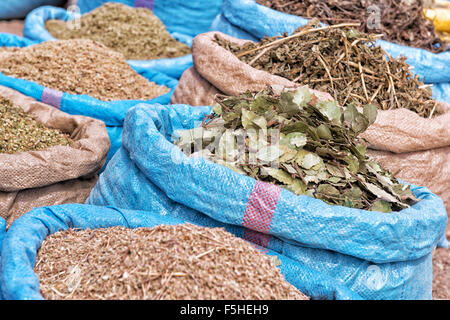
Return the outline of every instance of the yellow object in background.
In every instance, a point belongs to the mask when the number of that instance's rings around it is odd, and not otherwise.
[[[450,32],[450,8],[435,8],[431,9],[424,9],[424,13],[427,19],[432,20],[435,26],[436,31],[441,32]]]
[[[437,32],[439,37],[447,43],[450,43],[450,32]]]

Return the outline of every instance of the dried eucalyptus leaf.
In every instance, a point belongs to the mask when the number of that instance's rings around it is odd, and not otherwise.
[[[238,97],[217,96],[216,101],[223,107],[220,114],[209,116],[202,126],[204,130],[222,134],[221,138],[214,134],[206,135],[209,139],[202,144],[205,149],[212,150],[211,154],[206,153],[209,160],[223,165],[256,179],[281,186],[297,195],[305,195],[318,198],[329,204],[368,210],[378,210],[384,212],[390,210],[399,211],[416,202],[408,186],[401,185],[384,169],[366,156],[366,147],[358,137],[358,132],[366,130],[374,110],[366,109],[367,117],[351,105],[336,113],[335,106],[312,95],[310,100],[303,87],[293,91],[280,91],[278,96],[271,88],[255,93],[248,92]],[[278,131],[278,135],[267,134],[267,126]],[[221,132],[216,125],[220,123],[223,127]],[[213,147],[221,139],[218,148]],[[186,138],[188,142],[197,141]],[[191,129],[191,135],[196,129]]]

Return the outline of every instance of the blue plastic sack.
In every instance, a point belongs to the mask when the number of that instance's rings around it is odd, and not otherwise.
[[[61,0],[5,0],[0,2],[0,20],[19,19],[25,18],[28,13],[34,9],[44,5],[49,5],[58,6],[62,5],[67,1]]]
[[[38,43],[29,39],[12,34],[8,33],[0,33],[0,46],[5,47],[17,47],[21,48]]]
[[[84,205],[71,204],[66,205],[38,208],[33,210],[15,221],[5,236],[2,254],[0,258],[0,290],[5,300],[42,300],[38,278],[33,270],[36,258],[36,253],[45,238],[53,233],[71,228],[84,229],[91,229],[121,226],[130,228],[145,227],[152,227],[163,224],[174,225],[186,222],[149,208],[149,212],[139,211],[121,210],[116,208],[112,208]],[[303,292],[315,299],[361,299],[358,295],[352,292],[333,279],[272,251],[266,251],[267,254],[277,256],[281,261],[280,269],[286,280]]]
[[[134,7],[145,7],[153,11],[155,15],[161,19],[170,32],[177,32],[182,34],[189,35],[193,37],[201,33],[207,32],[213,20],[220,12],[223,0],[171,0],[170,3],[166,0],[115,0],[114,2],[122,3]],[[86,13],[100,6],[105,3],[111,1],[105,0],[78,0],[77,5],[79,6],[81,13]]]
[[[0,255],[1,257],[2,245],[3,239],[6,232],[6,221],[2,218],[0,216]]]
[[[28,14],[25,20],[23,32],[25,38],[38,42],[53,40],[58,40],[49,33],[45,27],[45,22],[50,19],[54,19],[66,21],[72,20],[76,17],[74,13],[61,8],[49,6],[44,6],[34,10]],[[142,74],[144,70],[148,70],[163,73],[178,80],[185,70],[193,66],[192,55],[188,55],[176,58],[169,58],[149,60],[128,60],[129,64],[139,73]],[[171,34],[175,39],[188,45],[188,46],[192,46],[192,37],[176,32]]]
[[[258,4],[253,0],[224,0],[221,14],[223,18],[217,18],[211,28],[212,31],[220,31],[235,37],[257,41],[266,35],[271,36],[281,35],[285,32],[291,33],[299,27],[306,24],[309,20],[301,17],[280,12]],[[450,83],[450,51],[438,53],[432,53],[426,50],[397,44],[381,40],[377,40],[377,44],[381,46],[386,52],[394,57],[398,57],[400,54],[407,57],[406,62],[415,68],[411,71],[418,75],[423,79],[425,83]],[[446,92],[443,96],[446,102],[450,102],[450,92]]]
[[[0,84],[18,91],[39,101],[44,102],[72,115],[82,115],[102,120],[106,125],[111,144],[106,163],[110,160],[121,144],[121,134],[124,117],[129,108],[144,101],[132,100],[102,101],[87,95],[79,95],[64,93],[44,87],[34,82],[7,76],[0,72]],[[178,81],[162,73],[147,69],[145,70],[140,70],[142,76],[159,85],[164,85],[172,90],[168,93],[145,102],[168,104]],[[20,37],[8,34],[0,34],[0,46],[18,46],[22,47],[38,43]]]
[[[328,205],[320,200],[305,196],[296,196],[289,191],[258,182],[249,177],[238,174],[224,167],[200,158],[188,158],[172,142],[177,130],[190,129],[198,126],[211,111],[211,107],[192,107],[184,105],[173,105],[169,107],[160,105],[139,105],[129,110],[124,123],[123,144],[100,177],[86,202],[93,205],[116,206],[126,209],[145,210],[151,209],[166,215],[174,216],[193,223],[210,226],[233,225],[227,228],[236,235],[294,259],[311,268],[338,280],[346,286],[366,299],[431,299],[432,276],[431,253],[435,246],[442,240],[447,222],[447,215],[442,200],[425,188],[413,186],[413,193],[422,200],[410,208],[397,213],[385,214]],[[263,197],[273,197],[277,203],[274,209],[259,216],[251,213],[255,202],[266,208],[270,206]],[[266,227],[262,228],[256,224],[248,223],[249,219]]]

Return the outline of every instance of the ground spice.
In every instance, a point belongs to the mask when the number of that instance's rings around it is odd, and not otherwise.
[[[69,136],[58,130],[49,128],[38,122],[31,116],[23,111],[21,107],[15,105],[10,101],[0,96],[0,153],[4,153],[11,154],[19,152],[35,151],[45,149],[49,147],[60,145],[65,146],[69,145],[72,141]]]
[[[243,61],[257,69],[267,71],[272,74],[281,76],[294,82],[307,85],[313,89],[330,93],[341,105],[351,103],[358,107],[370,103],[383,110],[406,108],[417,113],[423,117],[431,117],[439,114],[436,110],[437,103],[432,97],[430,85],[426,85],[410,72],[410,67],[405,61],[404,57],[386,59],[387,54],[380,46],[373,46],[376,37],[356,31],[351,24],[336,25],[331,27],[319,27],[318,20],[313,19],[309,25],[299,28],[290,37],[286,34],[280,37],[266,37],[258,43],[247,43],[242,46],[237,45],[216,36],[217,43],[230,51]]]
[[[258,3],[278,11],[309,18],[317,18],[330,25],[333,25],[346,22],[353,22],[359,25],[359,30],[368,33],[379,33],[383,34],[383,39],[400,44],[420,48],[426,49],[433,52],[441,52],[447,50],[447,44],[438,35],[432,22],[426,19],[423,11],[424,5],[423,0],[404,0],[400,1],[396,0],[345,0],[341,1],[331,0],[257,0]],[[379,18],[374,15],[379,13]]]
[[[219,299],[290,299],[307,300],[308,298],[286,281],[274,263],[274,259],[264,254],[247,242],[232,235],[220,228],[207,228],[186,224],[174,226],[162,225],[157,227],[132,229],[121,227],[76,231],[71,229],[53,234],[44,241],[37,255],[35,270],[39,278],[41,292],[45,299],[122,299],[126,300],[155,299],[171,300],[176,299],[214,300]]]
[[[9,53],[13,53],[18,51],[21,49],[18,47],[0,47],[0,53],[8,52]]]
[[[152,83],[134,71],[127,63],[121,54],[91,40],[63,40],[45,42],[20,49],[13,54],[7,54],[0,56],[0,71],[5,75],[37,82],[46,87],[73,94],[86,94],[104,101],[121,100],[148,100],[169,92],[169,88]]]
[[[108,47],[122,53],[126,59],[137,60],[148,60],[162,58],[171,58],[183,56],[190,53],[190,48],[185,44],[179,42],[171,36],[159,18],[155,16],[153,12],[146,8],[134,8],[118,3],[108,2],[88,13],[84,14],[76,24],[59,20],[47,20],[45,24],[46,29],[57,39],[90,39],[102,43]]]
[[[439,299],[450,300],[450,250],[446,248],[438,248],[433,251],[433,299]]]

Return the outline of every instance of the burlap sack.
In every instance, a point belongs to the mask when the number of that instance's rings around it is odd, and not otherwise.
[[[215,87],[210,83],[200,76],[193,66],[184,72],[181,77],[177,86],[174,91],[174,93],[171,98],[171,103],[176,104],[187,104],[193,106],[209,106],[213,105],[214,101],[214,96],[218,93],[222,93]]]
[[[445,113],[432,119],[425,119],[411,111],[403,109],[380,111],[376,121],[362,136],[370,142],[371,155],[375,156],[390,170],[406,181],[429,188],[445,200],[448,212],[450,212],[449,194],[450,190],[449,176],[450,172],[449,164],[450,128],[450,106],[442,102],[438,104],[437,109]],[[194,38],[192,50],[194,63],[194,68],[189,69],[183,74],[172,98],[171,103],[184,103],[192,105],[212,105],[214,95],[219,92],[229,95],[236,95],[247,90],[256,91],[264,89],[268,85],[280,85],[288,87],[295,87],[299,85],[284,78],[256,69],[241,61],[230,52],[214,42],[214,32],[209,32],[198,36]],[[241,45],[247,41],[239,39],[217,32],[218,36]]]
[[[420,151],[425,151],[450,146],[450,105],[444,102],[438,102],[436,109],[441,115],[430,119],[426,119],[407,109],[383,110],[379,110],[376,122],[367,129],[362,136],[370,142],[370,149],[389,151],[395,153],[400,153]]]
[[[179,83],[175,90],[171,100],[172,104],[187,104],[195,106],[212,104],[215,93],[222,93],[228,95],[238,95],[248,90],[253,91],[259,91],[265,89],[270,85],[276,85],[283,86],[287,88],[293,88],[301,86],[282,77],[271,74],[265,71],[258,70],[243,62],[230,52],[217,44],[214,40],[214,35],[218,34],[220,37],[239,44],[242,44],[249,41],[235,38],[219,32],[208,32],[194,37],[192,48],[194,67],[185,71],[180,79]],[[313,91],[323,99],[332,99],[329,94],[317,91]]]
[[[89,194],[89,190],[95,185],[96,175],[105,163],[110,144],[105,124],[101,121],[82,116],[75,116],[69,115],[51,106],[36,101],[32,98],[23,95],[14,90],[0,86],[0,96],[8,99],[48,127],[58,129],[69,134],[75,142],[69,146],[56,146],[40,151],[23,152],[12,154],[0,154],[0,216],[9,222],[37,206],[77,202],[84,202]]]

